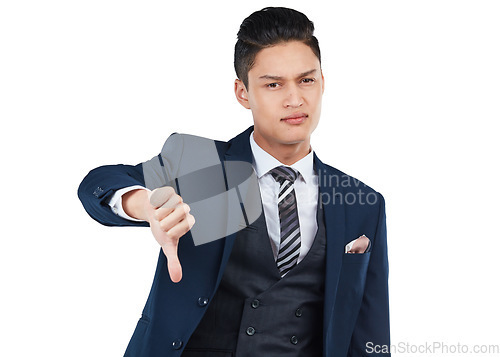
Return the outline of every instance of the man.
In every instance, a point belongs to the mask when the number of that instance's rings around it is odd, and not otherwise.
[[[243,213],[245,222],[240,230],[200,245],[195,244],[194,230],[199,219],[182,200],[191,192],[180,185],[171,163],[182,163],[195,157],[186,153],[188,138],[177,134],[169,138],[152,172],[163,171],[173,187],[162,187],[150,192],[146,190],[151,162],[131,166],[121,165],[100,167],[90,172],[80,185],[79,196],[87,212],[104,225],[148,225],[162,249],[150,295],[125,354],[132,356],[367,356],[367,346],[389,345],[388,291],[388,271],[384,201],[381,195],[353,178],[321,162],[311,149],[310,138],[319,121],[324,83],[318,42],[313,35],[314,27],[304,14],[287,8],[266,8],[250,15],[241,25],[235,50],[235,94],[239,103],[253,113],[254,125],[228,142],[213,142],[222,169],[226,190],[230,189],[231,161],[251,163],[258,185],[259,206],[264,214],[252,221]],[[231,210],[220,215],[230,221]],[[194,151],[204,156],[204,151],[195,146]],[[244,200],[237,192],[244,212]],[[156,183],[151,189],[162,186]]]

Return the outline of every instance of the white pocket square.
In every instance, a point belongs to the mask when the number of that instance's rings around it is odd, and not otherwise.
[[[355,239],[348,243],[345,247],[345,253],[354,254],[360,254],[365,253],[369,251],[371,247],[371,243],[370,239],[363,234],[359,238]]]

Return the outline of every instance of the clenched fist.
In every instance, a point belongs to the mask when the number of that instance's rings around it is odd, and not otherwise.
[[[150,193],[150,207],[149,222],[154,236],[161,247],[168,260],[168,270],[172,281],[177,282],[181,280],[182,276],[182,269],[177,254],[177,250],[179,238],[189,231],[195,223],[195,219],[190,213],[190,208],[187,204],[183,202],[182,197],[176,194],[173,188],[166,186],[167,187],[158,188]]]

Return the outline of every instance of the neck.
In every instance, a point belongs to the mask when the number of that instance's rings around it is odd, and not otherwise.
[[[308,155],[311,150],[310,145],[310,139],[305,140],[300,142],[288,144],[289,143],[270,143],[264,140],[254,132],[254,139],[257,144],[265,151],[282,163],[289,166],[293,164]]]

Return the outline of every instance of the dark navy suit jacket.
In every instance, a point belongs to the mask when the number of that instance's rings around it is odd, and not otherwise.
[[[382,195],[355,179],[334,168],[323,163],[314,155],[314,164],[319,176],[320,195],[324,209],[327,241],[323,331],[323,355],[330,357],[361,356],[386,356],[390,355],[373,353],[375,346],[389,346],[388,260],[387,253],[385,207]],[[221,280],[236,234],[206,244],[195,246],[189,232],[180,239],[178,253],[183,269],[183,279],[178,283],[172,283],[169,276],[165,257],[161,250],[150,294],[126,352],[126,356],[135,357],[180,356],[188,340],[200,321]],[[121,165],[103,166],[92,170],[81,183],[78,192],[79,197],[89,215],[102,224],[110,226],[149,226],[144,222],[134,222],[121,218],[112,212],[108,203],[116,190],[133,185],[144,185],[143,169],[140,164],[136,166]],[[215,142],[221,160],[235,160],[253,162],[249,139],[253,126],[228,142]],[[345,254],[345,245],[364,234],[371,239],[371,250],[363,254]]]

